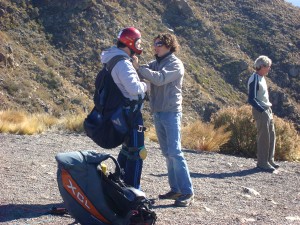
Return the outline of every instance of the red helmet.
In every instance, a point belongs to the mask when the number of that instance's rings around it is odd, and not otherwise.
[[[141,34],[136,28],[132,27],[127,27],[129,28],[125,28],[119,32],[118,37],[118,41],[119,41],[124,44],[129,48],[134,51],[138,55],[142,53],[142,49],[137,45],[137,41],[141,38]]]

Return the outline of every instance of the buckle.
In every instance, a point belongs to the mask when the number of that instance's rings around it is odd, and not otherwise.
[[[137,133],[138,132],[143,132],[144,130],[144,126],[140,125],[138,125]]]

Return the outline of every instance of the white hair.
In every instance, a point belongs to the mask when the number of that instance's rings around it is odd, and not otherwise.
[[[267,67],[271,66],[272,62],[272,60],[266,56],[264,55],[259,56],[255,61],[254,64],[254,69],[256,70],[260,70],[262,66],[263,67]]]

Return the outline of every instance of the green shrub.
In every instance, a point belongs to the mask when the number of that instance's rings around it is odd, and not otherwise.
[[[46,86],[47,86],[47,88],[52,90],[55,89],[57,90],[58,89],[62,86],[62,81],[61,79],[58,75],[54,70],[48,69],[50,70],[43,72],[45,73],[37,74],[37,76],[35,78],[36,81]]]
[[[17,93],[19,89],[19,85],[14,81],[12,80],[8,80],[4,82],[3,87],[5,90],[6,88],[7,93],[12,96],[15,96]]]
[[[257,130],[252,115],[252,110],[250,106],[244,106],[240,108],[234,108],[232,107],[223,109],[214,114],[212,118],[212,122],[215,127],[227,126],[226,130],[232,132],[231,139],[225,145],[221,146],[221,153],[231,154],[235,154],[256,158],[256,147],[257,143],[256,140]],[[300,159],[300,144],[299,135],[291,123],[284,120],[275,116],[274,115],[276,134],[276,147],[275,156],[276,160],[299,161]]]

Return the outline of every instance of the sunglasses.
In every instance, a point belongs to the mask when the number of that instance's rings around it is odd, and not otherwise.
[[[164,44],[164,42],[160,41],[156,42],[154,42],[154,46],[157,47],[162,47]]]

